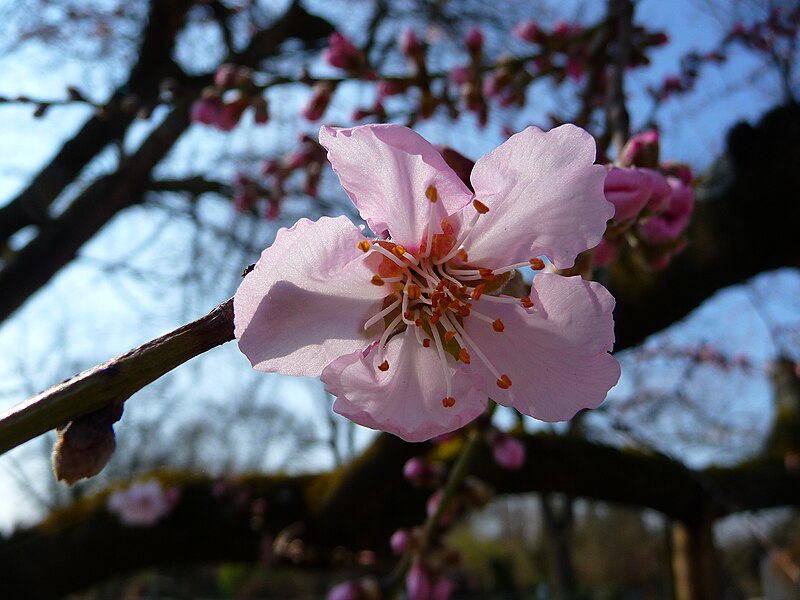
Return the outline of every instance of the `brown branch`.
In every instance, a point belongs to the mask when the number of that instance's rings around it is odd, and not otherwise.
[[[607,104],[607,132],[615,149],[619,153],[629,137],[629,116],[626,104],[624,85],[624,76],[630,60],[631,52],[631,38],[633,31],[633,19],[634,7],[631,0],[609,0],[609,19],[615,20],[616,36],[612,53],[613,59],[608,87]]]
[[[140,389],[192,358],[233,339],[233,302],[231,298],[204,317],[82,373],[35,396],[0,415],[0,454],[50,430],[115,402],[123,402]]]
[[[429,452],[429,444],[409,444],[383,433],[361,457],[343,469],[311,476],[247,476],[231,479],[232,494],[214,494],[215,482],[202,476],[167,474],[160,477],[165,486],[178,485],[182,496],[173,512],[152,528],[123,527],[105,508],[107,492],[52,513],[42,525],[17,533],[0,544],[0,580],[8,597],[53,597],[133,569],[179,562],[256,561],[263,557],[263,539],[299,540],[291,557],[273,556],[277,564],[289,557],[300,567],[342,566],[348,551],[372,550],[384,558],[389,556],[388,539],[394,530],[423,522],[427,492],[410,486],[402,475],[402,465],[411,457]],[[500,469],[486,446],[476,452],[474,472],[501,494],[556,493],[652,508],[691,526],[701,519],[717,518],[738,510],[754,510],[784,505],[800,506],[800,474],[787,471],[780,459],[697,473],[665,457],[613,448],[570,437],[539,434],[524,436],[528,459],[520,472]],[[251,501],[263,497],[267,509],[258,516],[260,525],[254,529]],[[699,480],[707,478],[727,500],[720,504]],[[246,500],[236,505],[243,493]]]

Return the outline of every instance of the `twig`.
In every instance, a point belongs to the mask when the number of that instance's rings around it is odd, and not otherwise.
[[[139,390],[190,359],[233,339],[233,300],[229,299],[201,318],[106,362],[96,366],[57,385],[0,414],[0,454],[61,425],[116,401],[124,401]]]
[[[612,54],[613,60],[609,82],[607,101],[607,132],[616,151],[620,152],[629,136],[629,115],[627,110],[624,89],[624,76],[630,60],[634,8],[631,0],[609,0],[609,19],[616,19],[616,37]]]

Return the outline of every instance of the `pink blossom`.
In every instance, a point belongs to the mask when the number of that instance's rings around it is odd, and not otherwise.
[[[659,135],[657,130],[647,130],[631,137],[621,151],[618,162],[623,166],[629,166],[633,165],[651,167],[657,165],[659,142]]]
[[[250,103],[244,98],[240,98],[233,101],[222,104],[216,119],[213,125],[224,131],[229,131],[235,128],[238,124],[244,112]]]
[[[652,184],[652,188],[649,199],[647,203],[647,208],[653,212],[661,212],[669,205],[672,194],[672,188],[665,177],[659,172],[653,169],[644,168],[639,170],[648,177]]]
[[[133,483],[130,487],[124,490],[117,490],[109,496],[107,503],[108,510],[117,515],[122,525],[144,527],[153,525],[170,512],[174,504],[168,495],[157,480],[148,480],[150,481]]]
[[[457,85],[462,85],[468,83],[472,78],[472,71],[469,67],[461,65],[462,66],[456,66],[451,69],[449,73],[449,79]]]
[[[321,119],[331,100],[333,89],[328,83],[317,83],[312,90],[312,94],[306,104],[301,110],[301,115],[306,119],[310,121],[315,121]]]
[[[234,295],[235,332],[240,348],[257,370],[320,377],[335,398],[334,410],[361,425],[393,433],[409,441],[423,441],[459,428],[483,413],[488,398],[545,421],[569,420],[578,410],[598,406],[619,377],[619,365],[609,354],[613,341],[613,298],[600,284],[550,273],[536,274],[529,295],[520,299],[503,293],[503,286],[517,268],[543,268],[542,255],[558,269],[572,267],[577,254],[599,243],[614,209],[604,196],[605,167],[594,164],[596,149],[592,136],[570,124],[546,132],[531,126],[476,162],[471,174],[472,194],[432,145],[410,129],[396,125],[367,125],[350,129],[323,127],[319,137],[343,186],[378,239],[368,239],[344,217],[301,220],[290,229],[282,229]]]
[[[537,23],[533,20],[526,20],[515,25],[512,29],[512,34],[521,40],[531,43],[537,43],[542,41],[543,35]]]
[[[626,169],[614,167],[609,171],[605,181],[604,190],[606,199],[615,206],[615,213],[614,217],[616,221],[623,221],[635,218],[645,206],[650,198],[653,187],[653,181],[649,175],[638,169],[632,168]]]
[[[411,542],[411,537],[408,531],[403,529],[399,529],[393,533],[390,539],[390,547],[395,554],[403,554],[409,549]]]
[[[694,193],[692,188],[686,185],[679,179],[671,177],[667,179],[672,191],[668,205],[663,213],[652,216],[640,225],[643,234],[651,243],[658,244],[674,241],[682,234],[688,224],[694,205]]]
[[[583,60],[580,56],[569,56],[565,65],[565,71],[568,76],[575,81],[579,81],[585,72]]]
[[[525,458],[525,448],[521,441],[506,434],[501,433],[497,436],[492,445],[494,457],[498,464],[506,469],[515,470],[519,469],[523,466]]]

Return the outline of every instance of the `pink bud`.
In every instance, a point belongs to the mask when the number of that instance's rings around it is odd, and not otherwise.
[[[575,81],[577,81],[581,79],[585,71],[583,61],[580,57],[570,56],[567,60],[565,67],[565,71],[569,77]]]
[[[254,120],[256,124],[263,124],[268,122],[269,118],[269,107],[266,99],[262,97],[258,97],[253,100],[252,104],[254,112]]]
[[[495,437],[493,445],[493,451],[494,457],[498,464],[506,469],[515,470],[520,469],[524,463],[525,457],[525,448],[521,441],[511,436],[501,433]]]
[[[400,40],[400,49],[403,55],[412,60],[419,60],[423,58],[425,53],[424,45],[421,43],[413,29],[406,29],[401,33]]]
[[[554,24],[553,33],[556,37],[564,38],[572,33],[572,28],[566,21],[560,20]]]
[[[430,465],[424,460],[418,457],[413,457],[406,462],[403,469],[403,473],[405,478],[416,485],[419,485],[430,477],[432,471]]]
[[[306,104],[301,110],[301,115],[306,119],[310,121],[315,121],[321,119],[331,100],[333,88],[327,83],[317,83],[312,90],[312,94]]]
[[[477,26],[473,26],[466,35],[464,41],[466,47],[471,54],[476,54],[481,52],[484,44],[484,35],[481,29]]]
[[[403,554],[409,549],[411,537],[408,531],[403,529],[399,529],[390,537],[390,547],[395,554]]]
[[[652,189],[649,200],[646,207],[652,212],[660,212],[666,209],[669,204],[672,193],[672,188],[663,175],[654,169],[644,168],[639,171],[649,177],[652,183]]]
[[[405,82],[397,81],[380,80],[377,85],[377,95],[379,99],[381,99],[387,96],[391,96],[401,94],[407,90],[408,86]]]
[[[661,214],[657,214],[640,224],[642,233],[651,243],[658,244],[669,242],[675,240],[682,234],[689,222],[694,206],[694,193],[692,188],[686,185],[679,179],[670,177],[668,181],[672,191],[668,206]]]
[[[406,576],[406,589],[409,600],[430,600],[431,596],[431,586],[430,579],[424,567],[418,559],[413,562]]]
[[[656,130],[647,130],[631,137],[623,148],[618,159],[618,163],[622,166],[631,166],[654,167],[658,165],[659,135]]]
[[[604,187],[606,199],[614,205],[615,209],[614,220],[623,221],[635,218],[648,202],[653,188],[653,179],[641,170],[633,168],[626,169],[614,167],[607,174]]]
[[[515,25],[512,29],[512,34],[522,41],[533,43],[537,43],[541,41],[543,37],[542,33],[537,24],[534,20],[526,20]]]
[[[455,518],[457,510],[457,502],[453,498],[445,508],[440,519],[440,524],[446,526]],[[434,515],[437,511],[442,501],[442,491],[438,491],[430,496],[426,504],[426,511],[428,516]]]
[[[221,108],[221,99],[218,97],[206,97],[198,100],[193,103],[191,109],[191,121],[209,125],[213,125],[216,121]]]
[[[362,587],[358,581],[347,581],[337,585],[331,589],[326,597],[326,600],[360,600],[363,596],[363,591]]]
[[[334,32],[329,39],[329,46],[323,53],[323,57],[326,62],[332,66],[352,72],[360,72],[365,66],[366,61],[363,55],[353,44],[347,37],[338,32]]]
[[[219,130],[228,131],[234,129],[239,122],[244,111],[249,106],[249,102],[243,98],[242,98],[223,104],[218,114],[214,124]]]

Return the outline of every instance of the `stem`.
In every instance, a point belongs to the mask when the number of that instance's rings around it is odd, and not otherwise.
[[[44,391],[0,414],[0,454],[81,416],[99,409],[113,402],[124,401],[139,390],[190,359],[233,339],[233,300],[229,299],[201,318],[106,362],[92,368]]]
[[[624,88],[624,78],[626,69],[630,60],[634,7],[631,0],[609,0],[609,21],[616,18],[616,36],[612,58],[611,73],[609,81],[607,101],[607,134],[610,134],[610,139],[618,154],[620,153],[629,136],[629,116],[626,104]]]
[[[414,550],[423,552],[427,549],[433,536],[439,527],[441,519],[447,508],[461,484],[469,473],[482,440],[482,430],[476,426],[468,435],[467,439],[458,457],[449,474],[448,479],[442,492],[442,497],[434,513],[429,516],[424,523],[421,542],[421,547]],[[413,552],[407,551],[389,577],[389,597],[395,596],[399,590],[399,586],[410,566]],[[490,399],[485,415],[490,422],[497,406],[495,402]]]

